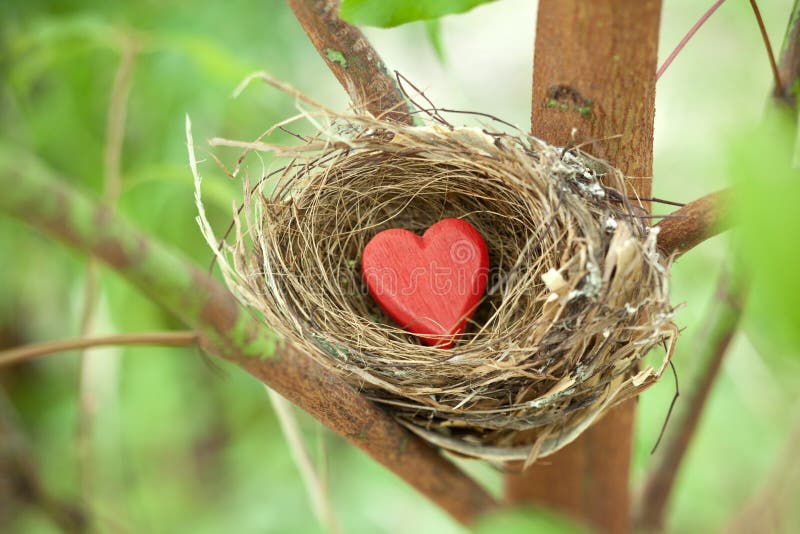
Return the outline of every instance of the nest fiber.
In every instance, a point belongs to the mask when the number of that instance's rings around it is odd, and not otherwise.
[[[640,393],[659,377],[669,360],[676,333],[668,297],[668,260],[656,252],[656,231],[647,226],[644,208],[627,197],[625,179],[614,169],[577,151],[554,147],[523,133],[497,133],[477,128],[459,128],[440,123],[410,127],[360,114],[344,115],[325,110],[305,114],[320,130],[294,146],[274,146],[263,143],[214,142],[272,151],[290,159],[283,168],[255,184],[246,184],[244,208],[236,215],[235,230],[217,254],[229,286],[243,303],[257,310],[272,328],[392,413],[403,424],[433,444],[459,454],[496,461],[535,460],[568,444],[612,406]],[[404,228],[420,234],[437,221],[449,217],[465,219],[481,233],[489,249],[490,275],[486,292],[464,334],[451,350],[426,346],[391,322],[368,294],[359,267],[365,243],[385,228]],[[663,353],[649,364],[643,357],[659,344]]]

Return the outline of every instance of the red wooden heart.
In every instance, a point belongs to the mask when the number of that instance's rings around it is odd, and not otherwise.
[[[442,220],[431,226],[421,237],[405,229],[391,229],[380,232],[369,241],[362,254],[362,271],[368,290],[381,307],[403,328],[418,336],[425,344],[449,348],[465,328],[484,292],[488,276],[488,255],[486,245],[480,234],[466,221],[451,218]]]

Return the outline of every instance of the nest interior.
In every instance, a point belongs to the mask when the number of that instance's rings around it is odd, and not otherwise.
[[[463,455],[497,461],[534,460],[566,445],[613,405],[640,393],[660,376],[669,359],[676,334],[668,292],[669,260],[656,252],[655,233],[647,225],[641,205],[628,199],[624,177],[616,170],[577,151],[554,147],[523,133],[497,133],[478,128],[456,128],[448,125],[406,126],[361,115],[334,115],[327,111],[314,121],[326,125],[300,145],[279,147],[257,143],[241,143],[246,149],[269,149],[289,158],[289,164],[254,187],[246,184],[244,209],[236,218],[236,235],[225,243],[218,257],[229,286],[243,302],[259,311],[273,328],[392,412],[400,422],[434,444]],[[464,218],[481,233],[489,249],[490,275],[486,291],[465,333],[451,350],[426,346],[391,322],[371,298],[360,275],[361,251],[374,234],[388,228],[404,228],[420,233],[442,218]],[[664,345],[663,357],[651,366],[642,358],[656,345]]]

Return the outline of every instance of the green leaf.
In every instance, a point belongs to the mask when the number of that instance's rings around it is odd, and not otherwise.
[[[747,272],[752,281],[748,315],[759,335],[767,337],[775,348],[795,351],[800,342],[800,277],[797,270],[800,265],[800,212],[797,205],[800,198],[800,171],[793,163],[793,144],[796,133],[796,126],[787,114],[773,110],[763,124],[753,128],[741,129],[744,133],[733,143],[729,157],[732,178],[736,186],[733,213],[740,222],[738,260],[739,266]]]
[[[517,509],[515,510],[506,510],[485,515],[479,520],[474,529],[474,534],[492,534],[496,533],[511,534],[528,534],[532,533],[543,534],[589,534],[588,530],[565,517],[554,512],[534,509]]]
[[[424,22],[427,38],[436,56],[440,63],[445,63],[445,55],[441,35],[441,25],[439,19],[434,19],[432,20],[428,20]]]
[[[479,5],[491,2],[496,0],[430,0],[426,1],[410,0],[343,0],[340,9],[340,17],[351,24],[382,27],[392,27],[414,21],[435,19],[446,15],[466,12]]]

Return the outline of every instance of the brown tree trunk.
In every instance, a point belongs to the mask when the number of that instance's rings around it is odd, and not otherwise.
[[[651,194],[652,152],[656,62],[661,0],[540,0],[537,20],[532,99],[532,133],[554,145],[585,144],[584,149],[609,161],[631,178],[630,189],[645,198]],[[629,528],[629,476],[635,401],[629,401],[613,410],[581,437],[558,453],[541,460],[524,473],[506,475],[506,496],[509,501],[556,508],[603,532],[627,532]]]

